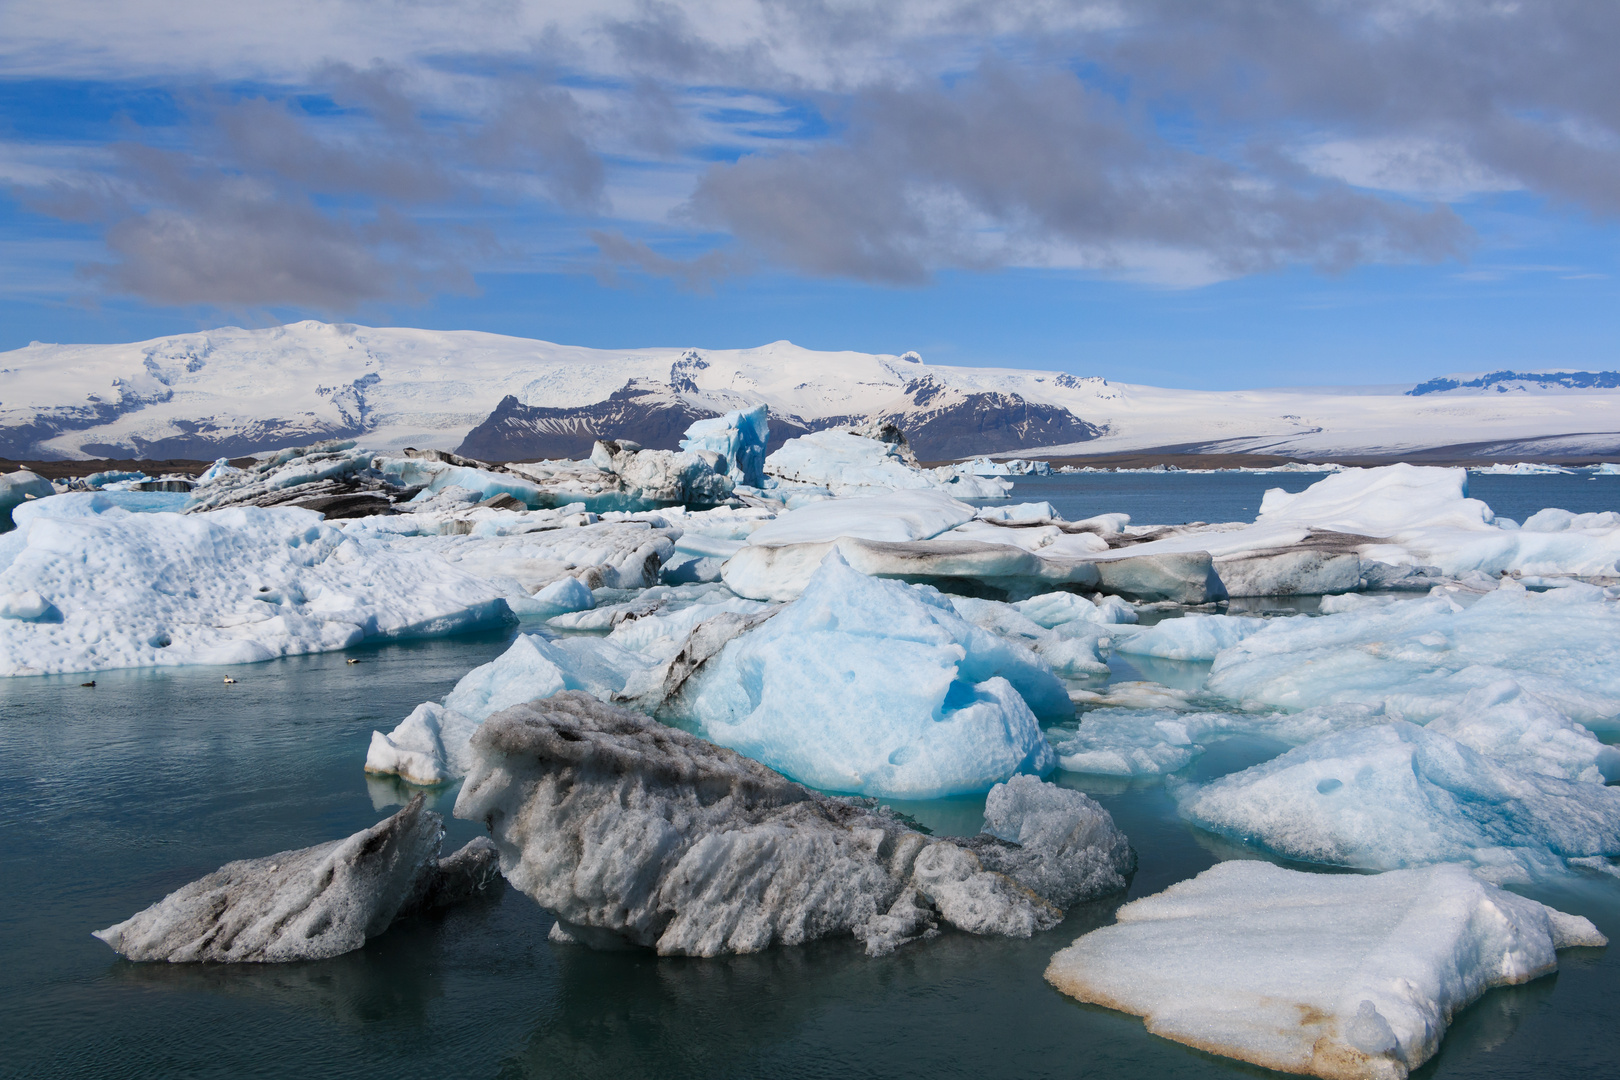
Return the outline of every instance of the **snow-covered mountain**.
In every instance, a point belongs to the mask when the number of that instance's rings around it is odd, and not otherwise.
[[[1030,450],[1053,456],[1168,447],[1313,455],[1390,454],[1461,444],[1534,447],[1525,453],[1606,453],[1620,446],[1620,380],[1611,373],[1547,373],[1450,376],[1415,386],[1213,392],[1163,389],[1047,371],[929,365],[915,355],[815,352],[784,341],[740,351],[661,348],[605,351],[469,331],[447,332],[304,322],[265,330],[222,329],[117,345],[33,345],[0,355],[0,456],[16,459],[101,457],[204,458],[248,453],[334,437],[355,437],[380,450],[429,445],[496,460],[580,455],[599,436],[628,436],[651,446],[670,446],[692,419],[758,403],[770,406],[774,433],[784,436],[877,415],[900,424],[925,460]]]

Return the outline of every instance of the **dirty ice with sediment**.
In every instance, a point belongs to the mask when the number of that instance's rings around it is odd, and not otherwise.
[[[769,445],[769,413],[758,405],[694,423],[677,450],[602,440],[587,458],[497,465],[448,453],[329,442],[214,466],[183,493],[109,475],[74,490],[26,473],[5,478],[11,527],[0,538],[0,674],[12,677],[166,665],[213,665],[244,679],[255,660],[494,627],[516,630],[505,652],[376,733],[357,768],[427,790],[460,783],[454,813],[489,825],[490,842],[441,858],[442,825],[417,802],[364,833],[270,856],[251,852],[97,934],[131,960],[250,962],[317,959],[354,949],[410,912],[466,901],[497,874],[556,916],[555,944],[707,956],[851,936],[875,959],[950,932],[1026,937],[1050,930],[1072,905],[1125,893],[1137,856],[1105,808],[1058,780],[1081,773],[1160,784],[1189,825],[1257,861],[1232,861],[1119,909],[1117,921],[1054,948],[1048,978],[1060,992],[1142,1017],[1156,1034],[1261,1065],[1324,1076],[1402,1076],[1434,1054],[1454,1013],[1489,988],[1551,973],[1561,948],[1602,944],[1593,924],[1508,890],[1583,877],[1620,889],[1620,756],[1610,743],[1620,719],[1620,514],[1545,510],[1517,523],[1469,495],[1465,470],[1401,465],[1330,472],[1301,492],[1269,491],[1253,521],[1166,526],[1111,513],[1071,522],[1047,502],[1014,502],[1009,476],[921,467],[894,425],[852,424]],[[935,838],[887,802],[983,796],[984,830],[969,838]],[[1272,749],[1251,767],[1209,776],[1196,763],[1227,739]],[[1322,599],[1265,610],[1261,597]]]

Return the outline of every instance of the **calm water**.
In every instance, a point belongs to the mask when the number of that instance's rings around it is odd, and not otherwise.
[[[88,936],[225,862],[345,836],[390,813],[398,790],[360,772],[370,731],[390,727],[418,702],[442,696],[465,671],[503,651],[506,637],[490,635],[361,651],[352,667],[339,654],[231,668],[238,684],[224,686],[219,668],[98,674],[92,690],[75,677],[0,680],[0,882],[0,1077],[705,1077],[1244,1077],[1259,1071],[1148,1036],[1138,1020],[1069,1001],[1040,979],[1050,954],[1109,918],[1122,897],[1073,911],[1062,927],[1024,942],[952,934],[870,961],[848,940],[710,961],[596,953],[548,944],[549,916],[515,891],[440,916],[403,923],[355,954],[320,963],[264,966],[130,965]],[[1491,994],[1462,1015],[1424,1077],[1603,1076],[1620,1048],[1620,948],[1565,952],[1559,975]],[[1247,855],[1185,826],[1158,783],[1132,784],[1059,774],[1057,780],[1092,792],[1114,815],[1141,855],[1129,896],[1149,895],[1222,859]],[[1592,920],[1620,941],[1620,881],[1582,877],[1533,895]],[[941,832],[976,832],[983,801],[959,799],[903,806]],[[1221,477],[1190,502],[1189,518],[1233,518],[1213,508],[1246,497],[1225,482],[1277,484],[1279,477]],[[1237,741],[1213,749],[1195,767],[1206,777],[1250,765],[1271,750]],[[1150,673],[1122,665],[1118,676],[1196,685],[1204,666],[1158,663]],[[1149,492],[1174,477],[1121,476],[1123,489]],[[468,823],[450,822],[452,844],[475,835]],[[1045,484],[1092,483],[1112,477],[1079,476]]]
[[[1015,478],[1012,498],[1023,501],[1049,501],[1066,519],[1077,520],[1103,513],[1122,512],[1130,514],[1134,524],[1182,524],[1195,521],[1219,522],[1255,520],[1264,491],[1275,487],[1297,493],[1321,478],[1321,474],[1095,473]],[[1620,510],[1620,476],[1559,475],[1525,476],[1469,474],[1469,494],[1488,503],[1497,514],[1521,522],[1536,511],[1551,506],[1579,513]]]

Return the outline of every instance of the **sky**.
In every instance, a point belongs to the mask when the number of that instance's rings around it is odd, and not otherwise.
[[[811,348],[920,353],[931,363],[1041,367],[1132,382],[1201,388],[1412,383],[1443,373],[1503,368],[1620,368],[1620,4],[1531,0],[1145,0],[1141,2],[752,0],[537,2],[512,0],[258,0],[253,6],[182,0],[13,0],[0,7],[0,350],[39,341],[122,342],[225,325],[266,326],[302,319],[492,331],[597,347],[746,347],[784,338]]]

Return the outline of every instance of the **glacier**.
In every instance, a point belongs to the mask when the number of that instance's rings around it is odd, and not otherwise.
[[[473,738],[474,767],[457,798],[455,816],[487,823],[508,882],[557,916],[552,941],[604,947],[646,946],[665,956],[743,953],[835,935],[854,935],[873,956],[937,932],[941,923],[974,933],[1026,937],[1057,924],[1066,905],[1122,890],[1135,856],[1105,810],[1081,794],[1022,776],[989,791],[984,834],[964,841],[931,839],[880,807],[818,794],[741,755],[581,693],[566,692],[546,700],[501,711],[485,722]]]
[[[1063,685],[1039,656],[965,621],[937,590],[865,576],[834,552],[828,554],[800,597],[759,628],[731,642],[690,679],[669,711],[708,739],[737,750],[797,780],[825,790],[902,798],[929,798],[985,790],[1019,772],[1044,773],[1056,763],[1036,716],[1069,718],[1073,710]]]
[[[1066,995],[1144,1018],[1151,1033],[1207,1051],[1277,1070],[1340,1080],[1400,1080],[1434,1055],[1453,1016],[1492,987],[1526,982],[1556,970],[1558,949],[1608,944],[1591,922],[1482,882],[1460,866],[1394,871],[1372,876],[1303,873],[1253,861],[1230,861],[1118,909],[1116,924],[1092,931],[1052,957],[1045,978]]]
[[[392,817],[342,840],[229,864],[179,889],[130,918],[93,934],[122,956],[134,961],[268,963],[321,960],[353,951],[387,929],[396,919],[462,902],[489,889],[497,877],[497,853],[491,841],[481,836],[447,857],[438,857],[445,830],[440,815],[424,809],[420,794]]]

